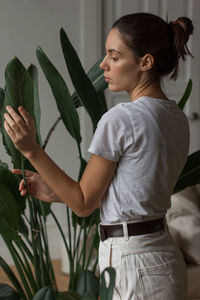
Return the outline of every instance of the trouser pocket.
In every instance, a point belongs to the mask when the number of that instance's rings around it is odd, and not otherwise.
[[[142,300],[181,300],[185,299],[184,292],[183,280],[182,275],[179,271],[178,266],[175,259],[171,261],[160,265],[159,265],[142,268],[137,268],[138,278],[141,290],[141,294],[143,298]]]

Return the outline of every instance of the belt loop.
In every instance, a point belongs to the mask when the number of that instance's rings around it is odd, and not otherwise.
[[[100,227],[101,223],[99,223],[98,226],[98,233],[100,238],[101,238],[100,233]]]
[[[122,223],[123,227],[124,239],[125,241],[129,240],[128,228],[127,223],[124,222]]]

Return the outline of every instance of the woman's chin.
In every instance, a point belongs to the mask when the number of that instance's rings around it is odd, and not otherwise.
[[[123,91],[123,89],[118,87],[111,84],[109,84],[108,87],[109,90],[113,92],[118,92]]]

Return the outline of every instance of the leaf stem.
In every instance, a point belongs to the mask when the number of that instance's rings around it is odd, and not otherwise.
[[[61,119],[61,117],[58,117],[57,119],[52,126],[49,131],[44,141],[43,147],[42,147],[44,151],[52,134],[58,124]]]
[[[5,242],[9,250],[14,262],[19,275],[22,282],[27,295],[29,300],[32,300],[33,296],[32,292],[31,291],[28,283],[24,273],[25,267],[19,255],[12,244],[12,243],[7,240],[4,239]]]

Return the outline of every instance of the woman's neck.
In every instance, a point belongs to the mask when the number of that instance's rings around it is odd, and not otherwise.
[[[130,92],[129,93],[131,101],[133,101],[140,97],[144,96],[148,96],[154,98],[169,100],[162,90],[160,86],[160,80],[151,82],[153,81],[147,80],[149,81],[142,81]]]

